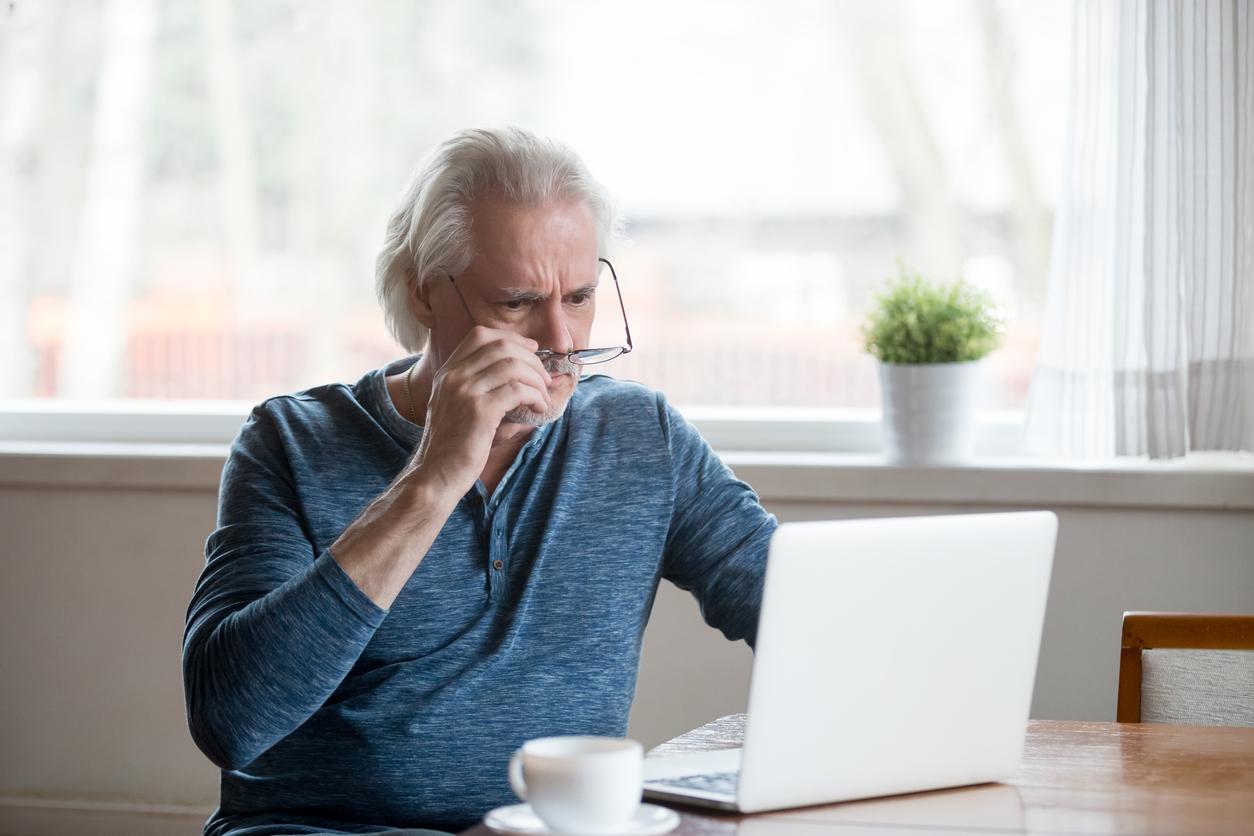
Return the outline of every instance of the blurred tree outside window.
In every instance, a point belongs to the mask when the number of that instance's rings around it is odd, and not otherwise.
[[[373,290],[373,264],[387,219],[412,168],[434,145],[466,126],[516,124],[572,145],[618,198],[629,233],[613,250],[638,351],[598,370],[657,386],[681,405],[872,407],[878,404],[873,362],[861,350],[858,326],[871,296],[900,258],[930,277],[963,275],[992,291],[1008,317],[1008,340],[993,357],[988,407],[1021,409],[1035,358],[1067,107],[1070,4],[979,0],[604,2],[449,0],[13,0],[0,13],[0,399],[259,399],[333,381],[350,381],[404,353],[387,335]],[[602,296],[598,329],[618,340],[617,307]]]

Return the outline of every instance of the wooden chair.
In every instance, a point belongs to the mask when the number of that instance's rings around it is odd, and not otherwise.
[[[1118,722],[1157,722],[1198,725],[1254,726],[1254,615],[1217,615],[1174,613],[1125,612],[1123,622],[1117,706]]]

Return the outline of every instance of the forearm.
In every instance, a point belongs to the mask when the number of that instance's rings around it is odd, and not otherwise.
[[[387,490],[375,499],[330,547],[332,555],[341,568],[379,608],[389,609],[435,540],[460,498],[457,492],[429,477],[420,468],[408,468]]]

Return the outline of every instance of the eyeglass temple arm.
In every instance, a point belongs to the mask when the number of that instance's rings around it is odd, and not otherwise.
[[[454,290],[472,326],[477,326],[477,323],[470,311],[468,306],[457,285],[452,275],[446,274],[446,276]]]
[[[597,260],[608,266],[615,284],[616,293],[620,304],[620,308],[623,318],[626,336],[626,343],[627,353],[633,349],[633,344],[629,325],[625,311],[625,306],[621,292],[621,288],[614,268],[611,262],[607,259],[602,257]]]

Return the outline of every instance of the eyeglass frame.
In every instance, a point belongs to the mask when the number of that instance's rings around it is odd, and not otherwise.
[[[609,260],[598,256],[598,262],[603,263],[609,268],[613,279],[624,323],[626,338],[626,346],[576,349],[569,352],[556,352],[549,349],[542,349],[533,353],[542,361],[554,357],[564,357],[570,362],[578,366],[593,365],[608,362],[631,352],[634,346],[632,341],[619,281],[615,269]],[[478,325],[452,274],[446,275],[472,325]],[[616,349],[618,353],[606,358],[589,362],[581,362],[574,357],[583,353],[612,351]]]

